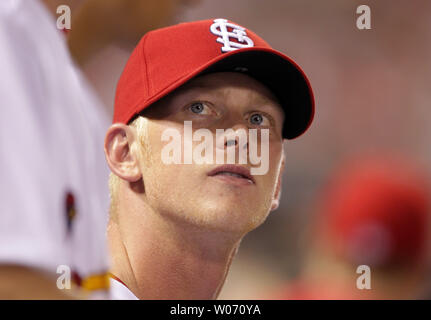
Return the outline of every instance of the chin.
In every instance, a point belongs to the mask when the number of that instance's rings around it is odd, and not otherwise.
[[[214,203],[202,205],[201,208],[206,208],[200,212],[200,213],[202,219],[203,227],[207,227],[210,229],[226,232],[236,233],[239,235],[243,235],[253,230],[262,224],[265,220],[269,213],[269,208],[263,208],[260,206],[255,206],[248,204],[247,206],[239,204],[238,201],[232,203],[229,201],[219,201]]]

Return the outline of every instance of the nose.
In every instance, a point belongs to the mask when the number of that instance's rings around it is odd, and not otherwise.
[[[247,127],[243,125],[235,125],[233,127],[221,130],[222,134],[217,134],[217,138],[216,149],[220,152],[224,153],[230,150],[235,152],[236,157],[245,158],[248,156],[248,140]]]
[[[232,139],[226,140],[225,145],[227,147],[233,146],[237,146],[239,143],[237,138],[235,137]]]

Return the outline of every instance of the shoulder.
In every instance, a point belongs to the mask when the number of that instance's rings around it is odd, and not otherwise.
[[[36,25],[38,24],[37,17],[48,15],[48,13],[41,1],[42,0],[0,0],[0,23],[4,24],[9,28],[16,28],[24,25],[33,26],[32,30],[34,30]],[[27,19],[31,18],[36,19],[35,21]]]
[[[8,17],[13,16],[13,14],[18,13],[20,8],[22,5],[22,0],[2,0],[0,3],[0,18],[4,19]]]
[[[44,52],[40,49],[46,46],[58,45],[58,39],[61,39],[56,29],[56,24],[54,19],[49,13],[40,0],[0,0],[0,54],[11,53],[14,55],[14,59],[29,60],[33,60]],[[27,59],[30,53],[33,59]],[[26,59],[21,59],[26,55]]]

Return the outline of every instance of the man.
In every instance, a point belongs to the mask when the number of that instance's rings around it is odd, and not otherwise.
[[[85,1],[27,0],[1,0],[0,5],[0,67],[2,74],[0,81],[1,106],[0,111],[1,180],[0,192],[1,202],[0,247],[0,299],[34,299],[107,298],[109,283],[107,276],[108,260],[105,242],[107,199],[107,169],[103,163],[102,143],[108,120],[69,57],[61,32],[56,28],[55,9],[59,4],[68,4],[74,12]],[[61,290],[70,288],[70,279],[73,287],[81,291]]]
[[[243,237],[250,231],[262,224],[270,211],[277,208],[280,195],[281,177],[284,165],[283,139],[293,139],[306,131],[313,118],[314,104],[311,88],[304,74],[292,60],[271,48],[265,41],[249,30],[224,19],[216,19],[181,24],[150,32],[144,36],[132,54],[118,83],[114,114],[114,123],[107,132],[105,140],[105,153],[111,172],[111,209],[108,233],[112,262],[114,297],[132,299],[213,299],[218,296],[233,258]]]

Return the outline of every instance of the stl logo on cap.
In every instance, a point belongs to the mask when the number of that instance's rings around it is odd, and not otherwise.
[[[229,22],[225,19],[215,19],[213,24],[211,25],[210,30],[213,34],[219,36],[216,41],[223,44],[223,46],[221,49],[223,53],[228,52],[243,48],[252,47],[254,46],[254,42],[247,36],[246,29],[242,27]],[[238,41],[231,41],[230,38],[236,39]],[[232,28],[231,32],[227,29]]]

